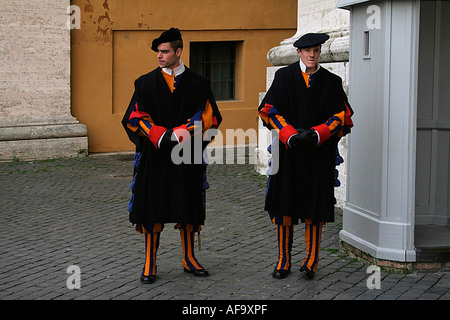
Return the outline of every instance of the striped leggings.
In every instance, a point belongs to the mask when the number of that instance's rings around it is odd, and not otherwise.
[[[313,225],[310,220],[305,220],[305,233],[306,255],[301,265],[301,266],[305,267],[314,272],[316,271],[319,259],[320,244],[323,222],[318,225]],[[283,224],[277,224],[278,252],[278,261],[275,268],[278,270],[290,270],[291,266],[291,254],[293,239],[293,225],[287,221],[283,221]]]
[[[160,240],[160,235],[164,227],[162,224],[153,224],[150,230],[141,230],[144,235],[145,241],[145,257],[144,266],[142,270],[142,275],[156,275],[157,271],[156,258]],[[200,226],[196,227],[189,224],[184,226],[178,225],[174,227],[179,229],[182,244],[183,258],[183,267],[189,270],[202,269],[202,265],[196,259],[194,251],[195,239],[195,232],[200,232],[201,228]]]

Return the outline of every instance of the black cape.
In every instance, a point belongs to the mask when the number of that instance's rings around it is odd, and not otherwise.
[[[186,68],[172,94],[159,68],[138,78],[135,82],[135,90],[127,110],[123,118],[122,123],[130,139],[136,146],[134,178],[131,186],[132,190],[132,197],[128,207],[130,222],[134,224],[138,223],[145,226],[155,223],[175,223],[199,225],[204,224],[205,216],[205,191],[208,187],[206,180],[206,164],[196,162],[176,164],[172,162],[170,151],[158,150],[148,138],[134,132],[127,127],[128,120],[133,108],[137,102],[140,111],[148,113],[156,125],[170,129],[187,123],[187,120],[199,111],[205,109],[208,99],[212,107],[213,113],[219,125],[221,121],[221,116],[212,93],[209,80]]]
[[[299,220],[311,219],[313,223],[334,221],[334,206],[335,202],[334,193],[336,158],[336,152],[339,139],[337,135],[333,135],[319,147],[308,149],[287,148],[280,142],[278,169],[274,175],[269,176],[268,186],[266,194],[265,208],[271,216],[291,216],[293,223],[297,224]],[[342,79],[322,67],[314,74],[310,88],[307,88],[298,62],[277,71],[273,82],[259,108],[261,110],[267,103],[273,105],[286,120],[297,129],[301,128],[308,129],[326,122],[332,115],[346,110],[347,99],[342,86]],[[274,165],[275,170],[278,165]]]

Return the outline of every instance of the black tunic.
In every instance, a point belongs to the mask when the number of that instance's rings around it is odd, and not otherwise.
[[[279,148],[279,167],[277,172],[269,177],[265,208],[271,215],[290,216],[296,225],[299,220],[311,219],[313,223],[334,221],[334,190],[336,155],[337,146],[339,139],[338,135],[333,135],[317,148],[304,149],[298,148],[286,148],[282,143]],[[277,71],[273,83],[260,106],[260,110],[267,104],[275,106],[280,114],[295,128],[309,129],[324,123],[335,114],[346,110],[347,99],[343,89],[341,78],[322,68],[315,73],[310,88],[306,85],[298,62]]]
[[[154,223],[189,223],[195,225],[203,225],[205,218],[205,191],[207,184],[205,179],[206,171],[205,164],[196,162],[176,164],[172,162],[170,151],[157,149],[149,139],[128,128],[128,122],[131,113],[137,102],[140,111],[149,114],[155,125],[162,126],[169,129],[185,124],[189,118],[206,107],[208,100],[219,125],[221,121],[221,117],[210,88],[209,80],[198,75],[186,67],[173,94],[168,86],[159,68],[135,80],[135,91],[122,121],[124,127],[130,139],[136,146],[135,176],[132,184],[133,194],[129,206],[130,216],[130,222],[141,224],[145,226]]]

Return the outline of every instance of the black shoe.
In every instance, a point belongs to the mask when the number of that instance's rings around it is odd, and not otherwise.
[[[142,284],[150,284],[155,282],[156,278],[156,276],[154,275],[145,276],[147,275],[141,275],[140,280]]]
[[[209,276],[209,275],[208,271],[202,268],[203,269],[198,269],[190,270],[186,268],[184,268],[184,272],[193,274],[194,276],[201,277],[205,277]]]
[[[280,270],[274,269],[273,274],[272,272],[272,277],[274,278],[281,279],[286,278],[289,273],[290,273],[290,269],[286,270]]]
[[[303,266],[300,269],[300,271],[303,275],[305,277],[308,279],[312,279],[314,275],[314,272],[308,269],[307,267]]]

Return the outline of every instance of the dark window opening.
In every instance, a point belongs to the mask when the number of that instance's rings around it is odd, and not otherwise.
[[[235,100],[235,76],[236,54],[236,42],[190,42],[190,68],[197,73],[204,76],[210,80],[213,93],[216,100]]]

